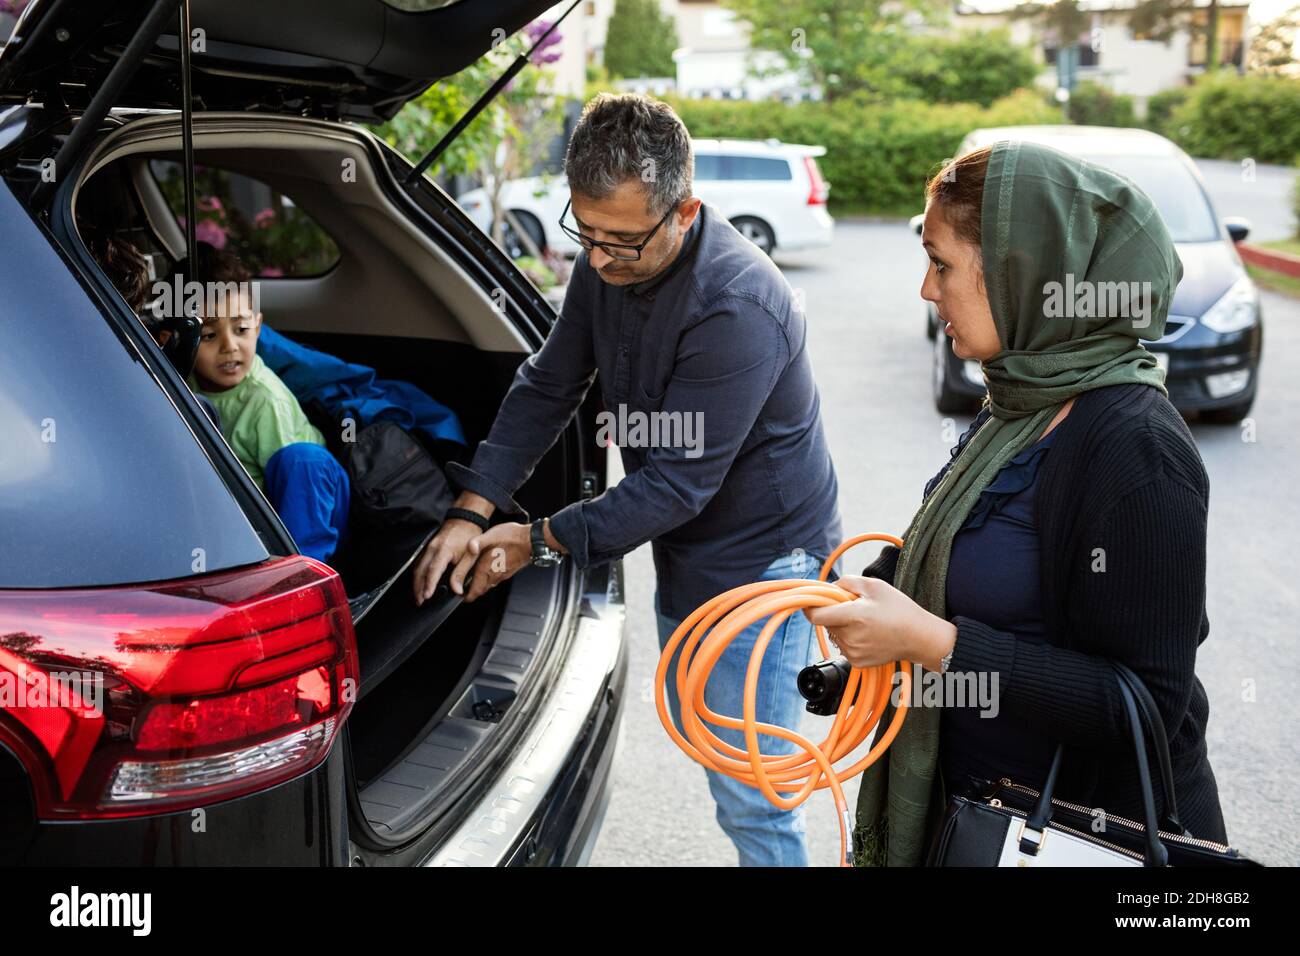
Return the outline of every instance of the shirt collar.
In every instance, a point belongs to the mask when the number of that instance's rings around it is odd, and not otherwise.
[[[691,259],[702,231],[705,210],[702,203],[699,212],[684,238],[678,253],[673,262],[659,273],[642,282],[629,285],[627,290],[636,295],[652,298],[660,285],[679,270]]]

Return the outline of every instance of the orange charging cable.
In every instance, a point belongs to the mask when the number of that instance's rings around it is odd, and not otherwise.
[[[835,563],[844,552],[862,542],[885,541],[902,548],[903,540],[887,533],[866,533],[845,540],[825,561],[817,581],[790,579],[758,582],[729,590],[698,608],[676,629],[663,651],[656,672],[656,706],[667,733],[687,755],[702,765],[759,789],[773,805],[788,811],[800,806],[814,791],[830,787],[839,816],[842,866],[852,866],[850,833],[853,828],[842,784],[867,768],[890,746],[902,726],[911,692],[911,668],[896,662],[851,670],[829,732],[820,745],[791,729],[756,721],[756,698],[762,659],[772,635],[790,615],[811,607],[822,607],[854,600],[855,596],[827,580]],[[711,670],[731,642],[754,622],[768,618],[754,644],[746,673],[742,718],[715,713],[706,706],[703,695]],[[834,764],[857,749],[875,729],[888,702],[895,672],[901,671],[901,699],[889,727],[866,755],[849,767],[836,771]],[[673,654],[685,641],[675,679],[681,709],[682,731],[674,725],[665,697],[665,683]],[[798,748],[794,754],[763,754],[759,748],[759,733],[789,740]],[[720,739],[706,724],[744,731],[746,747],[743,751]],[[817,626],[816,634],[823,658],[831,658],[825,628]]]

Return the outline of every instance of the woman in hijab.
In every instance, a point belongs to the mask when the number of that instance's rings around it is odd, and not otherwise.
[[[1194,671],[1197,648],[1209,632],[1205,611],[1207,476],[1191,434],[1167,398],[1162,370],[1139,340],[1158,340],[1183,269],[1170,236],[1149,197],[1122,175],[1048,147],[1004,140],[949,163],[929,181],[922,242],[931,261],[920,294],[934,304],[957,357],[980,361],[989,391],[985,406],[931,481],[899,549],[889,547],[864,574],[837,582],[860,597],[845,604],[805,611],[855,667],[908,660],[929,671],[976,675],[995,695],[959,706],[918,706],[915,693],[899,736],[862,777],[854,842],[858,865],[922,865],[949,795],[1003,777],[1040,789],[1058,742],[1067,746],[1056,796],[1129,819],[1142,819],[1138,779],[1119,690],[1107,659],[1125,662],[1150,689],[1167,729],[1180,817],[1191,836],[1227,842],[1216,786],[1206,753],[1207,696]]]

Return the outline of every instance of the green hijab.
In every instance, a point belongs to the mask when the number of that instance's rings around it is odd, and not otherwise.
[[[1046,146],[1002,140],[991,147],[981,205],[981,247],[985,285],[1003,351],[983,363],[990,413],[910,521],[893,585],[932,613],[947,619],[945,593],[952,539],[985,488],[1012,458],[1035,443],[1065,402],[1085,391],[1123,383],[1144,383],[1165,392],[1163,372],[1139,340],[1154,341],[1162,336],[1169,305],[1183,270],[1171,237],[1148,195],[1118,173]],[[893,745],[864,773],[858,797],[854,855],[857,865],[922,866],[933,824],[947,799],[938,769],[940,708],[912,705]],[[914,664],[913,679],[919,682],[923,669]]]

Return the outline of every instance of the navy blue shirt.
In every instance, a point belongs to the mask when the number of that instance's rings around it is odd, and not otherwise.
[[[1010,460],[983,492],[953,540],[946,582],[946,615],[950,619],[961,615],[1015,636],[1018,641],[1046,644],[1046,627],[1041,600],[1039,535],[1033,513],[1039,468],[1058,432],[1055,428],[1048,435]],[[968,774],[992,780],[1004,775],[1038,789],[1047,775],[1057,741],[1027,720],[999,706],[995,716],[983,716],[980,706],[956,706],[943,709],[940,737],[942,770],[949,790],[959,789]]]
[[[623,287],[605,283],[590,265],[585,251],[578,254],[559,316],[542,348],[522,363],[486,440],[479,444],[470,467],[449,465],[448,476],[458,486],[481,495],[506,512],[523,513],[512,497],[569,422],[595,379],[607,410],[630,426],[619,445],[626,477],[596,498],[570,504],[551,517],[551,530],[580,567],[608,562],[652,540],[662,613],[680,619],[722,591],[755,580],[773,560],[801,549],[812,560],[822,560],[841,540],[837,482],[823,430],[818,393],[807,348],[806,319],[788,282],[766,254],[737,232],[715,207],[704,203],[670,266],[645,282]]]

